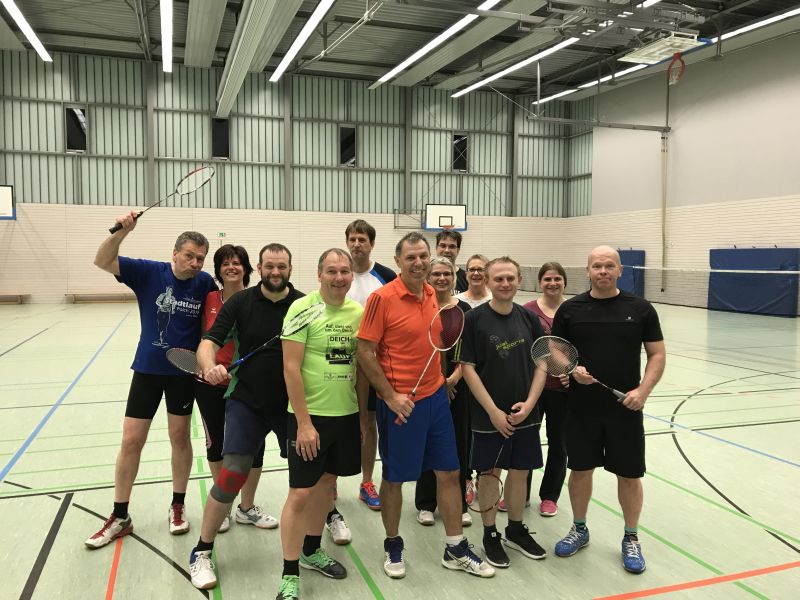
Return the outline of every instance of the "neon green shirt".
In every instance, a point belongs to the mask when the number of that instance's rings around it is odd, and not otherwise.
[[[361,305],[348,297],[340,307],[327,305],[323,315],[295,334],[281,338],[305,344],[305,350],[301,367],[301,374],[305,389],[305,399],[309,414],[320,416],[343,416],[357,413],[359,409],[355,388],[356,372],[355,361],[356,339],[363,312]],[[321,294],[316,290],[293,303],[286,314],[286,322],[302,310],[314,304],[323,302]],[[288,410],[293,411],[290,403]]]

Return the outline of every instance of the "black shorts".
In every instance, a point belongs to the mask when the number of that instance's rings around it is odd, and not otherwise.
[[[163,396],[166,400],[167,412],[174,415],[187,416],[192,413],[194,398],[194,378],[189,375],[159,375],[147,374],[134,371],[130,385],[125,414],[126,417],[153,420]]]
[[[489,472],[493,467],[526,471],[540,468],[543,464],[542,452],[539,435],[539,427],[531,426],[515,430],[511,438],[505,438],[498,432],[472,432],[471,468],[481,473]]]
[[[316,458],[307,462],[296,453],[297,421],[295,415],[290,413],[288,419],[288,441],[289,487],[294,488],[309,488],[314,486],[325,473],[341,476],[351,476],[361,472],[361,440],[359,414],[333,417],[311,416],[311,420],[319,435],[320,447]]]
[[[265,447],[265,438],[270,431],[274,432],[278,440],[281,458],[286,458],[286,416],[265,416],[259,413],[243,402],[230,396],[226,401],[225,412],[225,429],[222,454],[241,454],[255,457],[252,467],[257,468],[262,466]]]
[[[565,433],[568,458],[568,466],[571,470],[582,471],[600,467],[619,476],[629,478],[642,478],[646,470],[645,459],[645,439],[642,412],[629,410],[617,402],[601,400],[578,400],[569,396]],[[598,406],[598,402],[605,404]]]

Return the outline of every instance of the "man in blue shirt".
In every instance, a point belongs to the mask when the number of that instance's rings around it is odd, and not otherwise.
[[[210,244],[202,234],[190,231],[182,233],[176,241],[171,262],[159,262],[118,256],[121,243],[136,226],[137,210],[116,218],[123,228],[107,238],[98,249],[94,264],[113,275],[135,292],[139,306],[141,334],[132,366],[133,375],[126,407],[121,447],[116,461],[114,511],[101,529],[85,541],[87,547],[96,549],[132,532],[133,528],[128,509],[129,499],[151,423],[163,395],[166,399],[169,436],[172,448],[173,499],[168,514],[169,531],[174,535],[186,533],[190,527],[185,514],[184,501],[192,460],[192,450],[189,433],[193,399],[193,378],[174,368],[166,359],[165,353],[170,347],[196,349],[200,338],[200,321],[203,301],[210,291],[217,289],[210,275],[201,271]]]

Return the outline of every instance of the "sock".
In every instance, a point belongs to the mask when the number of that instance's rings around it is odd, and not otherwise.
[[[204,542],[201,537],[200,537],[196,546],[194,549],[194,552],[204,551],[208,551],[213,550],[214,542]]]
[[[306,535],[304,539],[303,547],[302,552],[304,556],[311,556],[320,548],[321,544],[321,535],[319,536]]]
[[[173,496],[171,504],[178,504],[182,505],[185,504],[185,500],[186,492],[181,493],[177,492],[173,492]]]
[[[508,530],[513,532],[517,532],[524,531],[523,522],[521,521],[514,521],[509,518],[508,523]]]
[[[574,524],[577,530],[581,531],[587,529],[586,523],[586,519],[585,518],[583,519],[576,519],[574,520]]]
[[[113,512],[116,517],[124,519],[128,516],[128,508],[129,502],[114,502],[114,507]]]
[[[283,563],[284,563],[282,576],[299,576],[299,560],[288,560],[284,559]]]
[[[486,538],[491,537],[491,533],[497,533],[496,524],[491,524],[493,525],[484,525],[484,537]]]
[[[246,510],[240,502],[237,507],[241,512],[246,513],[253,508],[253,506],[249,506]]]
[[[454,536],[446,536],[445,540],[447,545],[453,547],[458,546],[464,539],[464,535],[458,535]]]
[[[625,533],[625,536],[629,536],[637,540],[638,540],[638,527],[627,527],[627,525],[624,529]]]

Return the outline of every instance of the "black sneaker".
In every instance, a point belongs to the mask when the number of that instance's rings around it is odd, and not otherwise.
[[[485,554],[487,562],[492,565],[499,568],[508,568],[510,563],[508,556],[503,547],[501,541],[501,536],[498,531],[493,531],[488,535],[484,535],[483,544]]]
[[[512,531],[508,526],[505,530],[505,538],[502,542],[507,546],[516,550],[528,557],[537,560],[545,558],[547,554],[545,550],[537,543],[529,532],[528,527],[523,524],[521,530]]]

